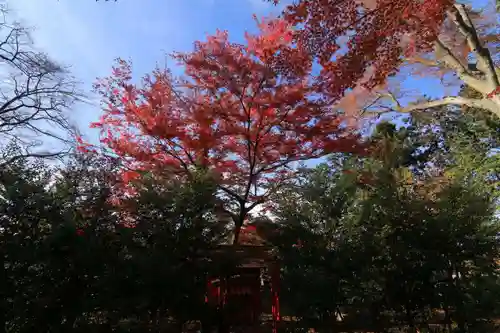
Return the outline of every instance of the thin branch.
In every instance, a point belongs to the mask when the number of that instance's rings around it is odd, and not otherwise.
[[[232,190],[224,186],[220,185],[219,184],[219,188],[223,191],[227,193],[228,195],[232,197],[236,200],[241,203],[243,201],[244,201],[242,197],[238,194]]]

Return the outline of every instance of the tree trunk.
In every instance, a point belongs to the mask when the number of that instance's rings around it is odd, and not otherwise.
[[[240,233],[248,212],[245,208],[243,203],[242,203],[240,208],[240,212],[238,216],[234,218],[235,228],[234,236],[233,241],[233,245],[237,245],[239,240]]]

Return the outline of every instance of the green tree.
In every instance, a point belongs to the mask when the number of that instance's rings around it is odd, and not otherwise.
[[[478,325],[492,319],[494,315],[493,296],[498,288],[482,295],[478,288],[479,282],[493,286],[498,282],[496,272],[498,255],[495,238],[498,228],[495,216],[495,197],[490,195],[488,187],[474,171],[458,164],[453,149],[447,150],[448,160],[446,167],[461,171],[448,174],[431,163],[437,152],[443,153],[443,138],[430,137],[416,122],[411,126],[397,130],[393,124],[381,123],[372,136],[373,143],[372,156],[368,158],[337,156],[331,161],[304,173],[303,180],[294,183],[278,203],[278,221],[283,227],[280,251],[283,257],[284,298],[292,307],[291,312],[300,315],[307,324],[314,322],[325,330],[335,324],[354,331],[356,323],[363,323],[366,329],[381,331],[391,327],[427,328],[435,314],[445,311],[449,329],[457,326],[461,331],[478,329]],[[483,296],[489,307],[481,307],[481,311],[470,311],[471,306],[482,301]],[[291,247],[300,238],[299,246]]]
[[[213,266],[208,261],[210,251],[216,243],[219,225],[213,213],[213,185],[209,178],[201,175],[190,182],[169,182],[162,184],[146,184],[135,200],[118,210],[110,201],[114,180],[114,165],[105,165],[102,161],[80,156],[62,168],[50,168],[41,162],[34,163],[18,160],[1,173],[1,199],[0,204],[2,271],[0,285],[2,313],[2,327],[5,332],[49,332],[128,331],[179,330],[183,320],[198,319],[206,312],[203,301],[206,276]]]

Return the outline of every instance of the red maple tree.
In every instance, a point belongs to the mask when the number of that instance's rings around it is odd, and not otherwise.
[[[378,116],[387,112],[409,112],[447,105],[465,106],[489,111],[496,116],[500,116],[500,77],[498,52],[500,48],[497,12],[493,3],[480,9],[481,4],[469,1],[469,5],[448,0],[299,0],[284,8],[282,19],[295,27],[292,38],[295,46],[319,63],[322,72],[316,77],[316,86],[323,99],[351,114],[353,118],[370,115]],[[413,90],[403,87],[402,81],[415,75],[439,79],[442,85],[444,98],[422,98],[420,89]],[[462,85],[477,93],[473,98],[457,95],[456,90]]]
[[[300,0],[284,8],[282,18],[294,27],[292,39],[297,48],[308,54],[320,64],[321,72],[317,79],[317,88],[322,94],[322,98],[331,103],[335,103],[341,99],[347,91],[361,84],[368,90],[384,84],[388,76],[396,73],[405,56],[426,50],[431,50],[446,16],[446,12],[455,2],[450,0]],[[281,0],[267,0],[277,3]]]
[[[315,97],[311,81],[312,65],[308,54],[291,46],[292,30],[284,21],[262,22],[260,35],[246,35],[247,45],[230,43],[227,32],[220,31],[203,42],[196,42],[193,52],[174,54],[174,58],[185,68],[185,77],[175,78],[170,71],[158,68],[144,77],[140,85],[132,82],[131,63],[119,59],[111,76],[100,80],[94,87],[102,97],[103,115],[93,126],[101,129],[101,141],[115,156],[119,156],[124,163],[123,182],[128,183],[141,177],[139,170],[146,170],[152,174],[160,174],[165,170],[180,176],[189,176],[197,168],[207,169],[218,177],[219,194],[225,199],[226,209],[230,212],[235,224],[234,242],[237,243],[240,230],[249,212],[268,198],[293,172],[291,163],[320,157],[331,152],[346,151],[365,151],[357,134],[347,131],[342,124],[342,118],[320,99]],[[278,70],[284,54],[290,65],[285,73]]]

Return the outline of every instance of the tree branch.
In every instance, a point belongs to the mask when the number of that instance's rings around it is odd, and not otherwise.
[[[488,85],[485,82],[474,77],[469,71],[452,52],[440,39],[437,39],[435,43],[435,49],[436,53],[446,65],[449,68],[455,71],[460,79],[466,84],[470,86],[476,90],[484,94],[490,93],[491,89],[488,89]]]
[[[391,110],[393,111],[403,113],[408,113],[414,111],[428,109],[430,108],[448,105],[460,105],[489,110],[500,116],[500,110],[497,110],[495,104],[491,101],[483,99],[474,99],[456,96],[452,96],[448,97],[445,97],[441,99],[435,100],[419,103],[411,104],[404,107],[396,107]],[[381,112],[373,111],[368,111],[364,114],[379,114],[383,112],[388,112],[385,110]]]
[[[455,11],[450,12],[449,15],[462,35],[466,38],[467,43],[470,49],[476,54],[478,65],[478,69],[484,72],[486,75],[487,80],[489,84],[493,85],[493,89],[500,85],[500,82],[496,72],[494,63],[492,57],[488,48],[483,46],[483,44],[480,39],[464,4],[456,4],[454,7]]]

